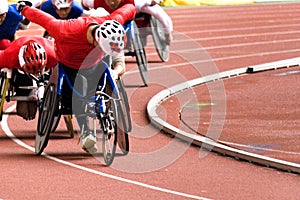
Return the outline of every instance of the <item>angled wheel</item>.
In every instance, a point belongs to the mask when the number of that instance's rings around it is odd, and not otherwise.
[[[132,128],[131,118],[130,111],[130,107],[128,98],[124,83],[121,77],[116,82],[118,87],[120,99],[121,99],[121,104],[120,102],[123,111],[126,125],[127,129],[124,131],[128,132],[131,132]]]
[[[123,153],[123,154],[127,155],[129,151],[129,142],[128,129],[126,123],[125,116],[123,108],[122,103],[120,100],[116,100],[116,102],[118,109],[118,140],[117,140],[119,148],[120,148]]]
[[[119,97],[115,98],[120,100],[117,100],[118,112],[118,145],[121,150],[123,154],[127,155],[129,151],[129,137],[128,133],[132,130],[132,125],[131,120],[129,103],[128,98],[123,81],[120,77],[118,81],[117,80],[117,84],[119,91]]]
[[[3,111],[4,101],[5,103],[6,92],[8,89],[8,85],[9,79],[7,77],[7,73],[2,71],[0,73],[0,121],[2,121]]]
[[[140,35],[139,30],[135,22],[136,21],[132,21],[132,25],[131,29],[132,33],[132,41],[136,58],[136,59],[141,77],[145,86],[149,85],[148,84],[148,62],[146,56],[146,55],[141,39]]]
[[[52,126],[53,126],[53,120],[54,118],[57,105],[57,96],[55,84],[51,83],[46,86],[46,88],[43,100],[39,106],[39,114],[38,119],[37,130],[35,138],[35,152],[37,155],[41,155],[41,154],[45,148],[47,146]]]
[[[163,62],[167,62],[169,59],[169,47],[166,43],[165,32],[165,30],[160,22],[153,16],[151,16],[150,20],[150,24],[153,38],[156,49],[157,52],[160,58]]]

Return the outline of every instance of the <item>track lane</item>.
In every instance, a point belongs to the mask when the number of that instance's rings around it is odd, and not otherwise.
[[[175,162],[162,169],[158,169],[150,173],[144,173],[138,174],[121,172],[110,168],[103,167],[94,159],[84,155],[77,144],[77,140],[63,140],[59,138],[50,141],[46,152],[58,157],[99,171],[108,172],[128,178],[154,185],[196,195],[217,199],[251,199],[255,198],[266,199],[277,199],[292,198],[299,193],[298,186],[294,185],[300,179],[296,176],[271,170],[240,162],[214,154],[210,154],[202,160],[198,160],[199,148],[190,148]],[[19,178],[20,184],[15,180],[3,183],[0,187],[0,198],[17,199],[21,195],[12,191],[23,191],[28,198],[33,196],[38,197],[57,198],[74,199],[86,197],[104,196],[109,199],[124,198],[138,199],[142,198],[149,199],[186,199],[178,196],[169,195],[151,190],[134,187],[109,179],[96,177],[78,170],[56,164],[46,159],[37,158],[29,159],[23,155],[12,158],[18,150],[7,147],[5,149],[11,151],[12,162],[19,162],[21,156],[23,165],[19,168],[28,173],[14,176]],[[132,138],[132,150],[138,152],[150,152],[163,146],[173,139],[160,133],[155,129],[148,125],[148,121],[145,117],[145,106],[151,97],[166,86],[173,84],[170,80],[167,84],[164,77],[161,78],[162,83],[152,83],[148,88],[140,87],[142,83],[135,71],[129,71],[137,68],[134,64],[128,65],[129,72],[125,80],[129,90],[134,123],[140,126],[134,128],[134,134],[145,135],[151,135],[147,138]],[[269,57],[267,50],[262,58],[262,53],[247,54],[234,56],[228,55],[216,55],[212,57],[220,71],[235,68],[248,64],[252,64],[277,59],[288,58],[298,53],[288,50],[273,51]],[[196,76],[185,71],[193,68],[179,63],[180,59],[175,59],[161,66],[150,67],[150,77],[157,76],[165,73],[162,69],[172,67],[184,74],[186,79]],[[198,8],[191,8],[197,12],[210,13],[207,17],[203,16],[198,17],[208,24],[208,18],[212,19],[211,15],[215,15],[224,11],[229,12],[242,11],[240,6],[218,8],[214,7]],[[183,9],[167,9],[171,16],[178,15],[174,20],[175,28],[184,18]],[[32,143],[33,130],[27,132],[18,131],[19,136],[28,136],[26,142]],[[272,10],[285,8],[289,10],[297,6],[270,6]],[[266,8],[269,6],[242,6],[252,11],[262,7]],[[17,120],[22,121],[16,117],[12,117],[15,131],[19,129]],[[30,171],[40,165],[34,177]],[[209,35],[215,35],[204,27],[198,31],[204,30]],[[205,45],[200,42],[203,47],[212,47],[213,43]],[[30,192],[25,191],[30,182]],[[57,193],[48,192],[47,187],[56,192]],[[116,188],[124,188],[116,193]],[[181,26],[189,27],[188,22]],[[73,184],[66,184],[66,179]],[[156,60],[155,53],[151,58]],[[30,126],[33,122],[25,122]],[[66,174],[68,178],[61,178]],[[4,190],[6,195],[1,195]],[[46,177],[43,181],[40,177]],[[13,182],[14,188],[10,187]],[[66,196],[65,190],[69,191]],[[196,39],[199,36],[192,36]],[[131,163],[137,166],[138,163]],[[103,185],[104,180],[107,185]],[[38,195],[36,191],[41,191]],[[63,125],[60,129],[64,130]],[[11,166],[19,166],[15,164]]]

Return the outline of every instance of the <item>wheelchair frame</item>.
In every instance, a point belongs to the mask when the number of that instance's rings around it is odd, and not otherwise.
[[[138,27],[142,30],[141,33],[141,38],[144,46],[146,45],[147,35],[152,35],[156,51],[157,51],[158,55],[162,62],[167,62],[169,59],[169,53],[170,55],[169,49],[169,45],[166,44],[166,39],[165,35],[166,33],[165,29],[159,20],[153,16],[150,15],[146,13],[140,13],[136,16],[135,21]]]
[[[89,98],[83,98],[83,95],[78,92],[71,84],[63,69],[59,65],[59,74],[57,84],[53,83],[49,83],[46,88],[43,101],[40,108],[37,131],[35,139],[35,154],[40,155],[47,146],[51,130],[55,116],[62,114],[59,109],[59,105],[62,93],[62,85],[65,80],[74,93],[84,101],[86,113],[83,114],[93,121],[93,131],[96,136],[100,133],[102,133],[102,147],[104,158],[106,165],[109,165],[113,162],[115,155],[117,143],[124,155],[128,154],[129,150],[129,138],[128,133],[131,128],[130,114],[127,95],[121,79],[116,82],[120,82],[118,85],[112,77],[110,69],[106,63],[102,60],[104,71],[97,86],[98,89],[93,96],[89,96]],[[111,95],[106,91],[111,86]],[[120,133],[124,133],[121,136]]]
[[[16,112],[12,112],[8,113],[3,112],[4,102],[16,101],[36,101],[38,106],[40,105],[41,101],[36,98],[36,96],[19,96],[15,95],[15,92],[16,88],[11,82],[14,77],[12,77],[12,71],[18,69],[2,69],[0,73],[0,89],[1,87],[0,96],[0,122],[2,119],[3,114],[16,114]],[[23,72],[25,74],[35,82],[36,82],[36,86],[21,86],[18,88],[31,90],[34,89],[38,89],[38,87],[46,87],[46,86],[48,82],[44,77],[43,75],[38,77],[35,76],[31,74],[27,74]],[[71,138],[75,137],[74,136],[74,130],[72,121],[72,117],[73,116],[69,115],[68,116],[64,116],[64,120]],[[57,126],[58,126],[59,119],[58,119],[56,124],[54,125],[52,129],[53,133],[55,131]]]

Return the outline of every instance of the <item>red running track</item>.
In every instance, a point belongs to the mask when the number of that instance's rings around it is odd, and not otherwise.
[[[155,52],[150,40],[146,49],[150,66],[150,83],[149,87],[143,87],[134,63],[128,58],[128,72],[124,77],[130,99],[131,108],[134,125],[131,135],[131,153],[127,156],[118,156],[111,167],[105,167],[101,158],[97,159],[84,153],[77,143],[78,136],[70,140],[62,123],[59,128],[59,133],[53,134],[45,151],[47,156],[38,157],[34,155],[33,151],[36,120],[27,122],[18,117],[11,115],[1,123],[2,127],[0,134],[0,161],[1,173],[0,199],[172,199],[296,199],[300,196],[299,181],[299,175],[283,172],[236,160],[213,153],[209,153],[203,158],[199,158],[199,148],[186,144],[160,132],[149,124],[146,114],[146,105],[150,98],[161,90],[179,83],[188,80],[216,71],[224,71],[262,63],[297,57],[299,53],[299,18],[300,4],[296,3],[284,4],[253,5],[245,6],[225,6],[186,8],[170,8],[166,9],[174,21],[175,32],[171,58],[168,63],[161,63]],[[224,81],[227,96],[229,100],[236,99],[235,95],[240,93],[242,98],[249,99],[240,89],[241,83],[258,82],[263,85],[268,84],[270,76],[256,74],[249,77],[242,77],[232,80]],[[178,111],[182,105],[175,102],[180,100],[176,99],[170,102],[174,105],[171,114],[168,109],[162,110],[164,117],[174,124],[178,123]],[[242,123],[229,124],[225,123],[225,132],[233,131],[236,135],[241,133],[235,129],[243,129]],[[32,32],[24,32],[19,34],[40,34],[42,31],[36,31],[36,26],[32,26]],[[227,106],[229,111],[234,111],[236,104],[229,102]],[[240,142],[244,142],[252,135],[246,135],[246,130]],[[262,98],[261,105],[269,105],[266,99]],[[246,114],[250,109],[245,105],[239,107],[245,109]],[[254,86],[251,92],[251,98],[256,94]],[[290,128],[297,133],[298,125]],[[5,104],[5,108],[12,106],[14,102]],[[231,134],[222,134],[227,140]],[[274,87],[274,82],[270,81],[270,88]],[[284,82],[281,86],[292,85]],[[285,78],[291,81],[296,79]],[[294,97],[293,102],[298,98]],[[266,127],[262,126],[261,131]],[[285,137],[280,138],[284,141]]]

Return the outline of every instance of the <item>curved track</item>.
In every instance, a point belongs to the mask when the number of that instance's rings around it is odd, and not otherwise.
[[[251,164],[213,153],[207,152],[162,133],[152,126],[147,119],[146,106],[151,97],[164,89],[217,71],[222,72],[258,64],[297,57],[299,53],[299,33],[300,3],[286,4],[185,8],[171,8],[167,10],[174,22],[175,31],[171,57],[169,63],[161,63],[150,41],[146,50],[150,64],[150,85],[144,88],[133,60],[128,59],[128,73],[123,77],[129,94],[134,127],[131,136],[131,153],[127,156],[118,156],[111,167],[104,167],[101,156],[97,158],[85,154],[77,143],[78,136],[69,140],[63,124],[60,124],[58,133],[53,134],[42,158],[35,156],[33,150],[36,121],[24,122],[21,118],[11,115],[3,119],[0,135],[1,182],[0,191],[0,199],[37,199],[41,198],[54,199],[249,199],[295,199],[300,196],[299,183],[299,175],[292,174]],[[284,90],[284,86],[297,85],[296,79],[289,77],[279,84],[279,80],[270,80],[274,76],[255,74],[226,80],[215,88],[225,88],[225,96],[228,101],[225,107],[229,113],[235,113],[224,119],[224,131],[219,138],[229,141],[234,135],[232,143],[241,143],[251,140],[251,136],[257,137],[258,133],[254,134],[242,125],[249,119],[242,113],[249,113],[253,116],[261,116],[254,114],[269,104],[268,96],[258,95],[256,89],[265,86],[267,91],[294,91],[294,98],[288,98],[296,104],[297,90]],[[189,100],[201,94],[201,106],[213,101],[207,97],[205,90],[213,91],[214,87],[202,87],[189,98],[190,93],[185,93],[186,100],[180,97],[165,101],[173,107],[161,107],[160,115],[171,123],[180,125],[178,114],[183,107],[187,108]],[[284,143],[291,133],[294,139],[299,141],[297,121],[298,108],[290,114],[290,125],[286,120],[284,134],[279,138],[282,142],[281,146],[290,145],[291,139]],[[268,133],[272,130],[272,122],[268,127],[255,119],[251,124],[260,125],[255,129]],[[237,104],[251,98],[259,102],[260,109],[249,107],[257,104]],[[267,107],[268,111],[274,109],[272,121],[276,119],[277,104]],[[295,141],[295,148],[289,152],[299,153],[299,146]],[[36,26],[32,26],[32,31],[25,34],[38,34]],[[5,105],[7,109],[14,109],[13,102]],[[277,143],[271,140],[273,135],[269,133],[269,143]],[[299,157],[295,156],[291,160],[299,163]],[[247,88],[249,96],[243,95]],[[279,93],[288,96],[291,92]],[[185,116],[189,117],[189,112],[184,111]],[[291,155],[282,154],[283,159]],[[297,77],[296,69],[291,71]],[[206,124],[200,120],[195,120],[199,123]],[[256,83],[254,88],[250,83]],[[285,101],[286,105],[291,101]],[[287,106],[286,109],[293,109]]]

